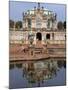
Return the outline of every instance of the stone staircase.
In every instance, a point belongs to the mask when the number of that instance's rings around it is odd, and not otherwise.
[[[36,45],[34,47],[33,51],[34,55],[41,55],[48,54],[48,51],[46,46],[44,47],[41,41],[37,41]]]

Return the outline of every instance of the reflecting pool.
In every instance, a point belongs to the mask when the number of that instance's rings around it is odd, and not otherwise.
[[[62,60],[42,60],[40,61],[22,61],[14,62],[10,62],[9,79],[9,88],[25,88],[38,87],[53,86],[61,86],[66,84],[66,61]]]

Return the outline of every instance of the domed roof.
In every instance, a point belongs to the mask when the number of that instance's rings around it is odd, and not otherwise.
[[[53,14],[53,12],[45,8],[44,7],[43,14],[45,15],[49,15]],[[37,10],[31,9],[33,10],[29,10],[25,13],[32,15],[34,15],[36,13],[34,12],[38,10],[36,9]],[[42,9],[39,10],[42,11]]]
[[[53,11],[51,11],[43,7],[40,7],[40,4],[38,2],[38,7],[36,8],[35,6],[33,9],[29,10],[26,11],[25,14],[30,15],[35,15],[35,12],[39,10],[41,13],[43,10],[43,15],[50,15],[54,14]]]

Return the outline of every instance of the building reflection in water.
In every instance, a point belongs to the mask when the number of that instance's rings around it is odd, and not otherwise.
[[[36,86],[40,86],[41,83],[45,83],[43,82],[49,79],[53,79],[51,78],[56,77],[57,73],[58,70],[59,72],[59,69],[63,67],[66,68],[66,62],[65,61],[61,61],[57,60],[59,61],[53,60],[46,60],[44,61],[35,61],[21,62],[20,63],[18,62],[10,63],[10,70],[16,67],[20,69],[22,69],[22,77],[26,78],[27,79],[29,84],[37,83],[38,85]]]

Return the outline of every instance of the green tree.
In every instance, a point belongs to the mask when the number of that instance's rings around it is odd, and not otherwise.
[[[63,26],[65,30],[66,28],[66,21],[64,21]]]
[[[64,29],[63,28],[63,24],[60,20],[57,25],[57,28],[60,30]]]
[[[14,26],[14,21],[13,20],[9,20],[9,28],[13,28]]]
[[[22,28],[22,21],[17,21],[16,23],[16,27],[17,29]]]

